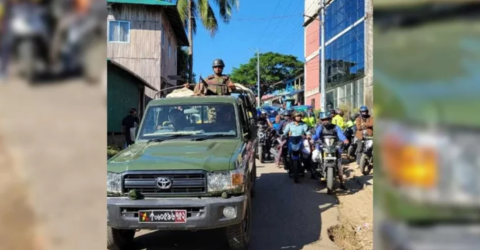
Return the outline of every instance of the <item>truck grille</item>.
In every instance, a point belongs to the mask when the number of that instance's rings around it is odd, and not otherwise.
[[[202,171],[188,171],[184,172],[128,172],[124,174],[124,192],[127,193],[134,189],[138,191],[143,195],[147,197],[158,196],[179,195],[177,194],[186,195],[184,194],[193,195],[202,194],[206,193],[207,186],[205,173]],[[162,190],[157,184],[157,179],[161,177],[168,178],[171,182],[171,187]]]

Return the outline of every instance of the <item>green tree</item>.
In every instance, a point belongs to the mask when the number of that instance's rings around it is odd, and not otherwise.
[[[260,83],[274,83],[296,75],[303,71],[304,64],[294,56],[281,54],[272,52],[262,53],[259,55],[260,59]],[[257,83],[257,56],[255,55],[245,64],[241,64],[238,68],[234,67],[230,76],[232,81],[247,85],[252,85]]]
[[[181,76],[181,77],[186,80],[182,81],[180,81],[177,83],[182,84],[186,83],[189,78],[189,72],[188,53],[188,49],[179,47],[177,53],[177,75]],[[192,78],[194,83],[196,78],[196,74],[192,72],[193,77]]]
[[[193,34],[196,33],[197,23],[199,19],[207,31],[209,31],[212,38],[218,30],[218,23],[217,18],[209,1],[207,0],[178,0],[177,4],[177,8],[185,28],[188,30],[189,40],[189,56],[188,60],[189,66],[189,82],[193,82]],[[224,23],[229,23],[233,9],[238,9],[239,4],[239,0],[214,0],[214,1],[218,7],[220,17]]]

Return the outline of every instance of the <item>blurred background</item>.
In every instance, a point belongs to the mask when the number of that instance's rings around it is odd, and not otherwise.
[[[480,133],[480,117],[477,112],[480,102],[480,1],[455,0],[451,1],[429,1],[407,0],[403,1],[375,0],[374,5],[374,97],[377,133],[375,141],[376,161],[380,164],[375,176],[374,209],[375,226],[374,249],[480,249],[480,181],[480,148],[476,146]]]
[[[105,229],[105,212],[105,202],[106,121],[106,1],[87,0],[75,1],[66,0],[38,1],[0,0],[0,199],[0,249],[21,250],[60,249],[104,249],[106,236]]]

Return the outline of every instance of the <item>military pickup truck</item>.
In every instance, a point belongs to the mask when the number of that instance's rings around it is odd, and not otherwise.
[[[192,231],[219,228],[225,228],[225,236],[231,249],[246,249],[250,239],[251,211],[251,199],[254,195],[256,172],[255,158],[256,128],[254,118],[240,95],[231,96],[174,97],[152,100],[148,105],[138,130],[135,143],[109,160],[107,168],[107,207],[108,249],[126,249],[132,241],[137,230],[188,230]]]

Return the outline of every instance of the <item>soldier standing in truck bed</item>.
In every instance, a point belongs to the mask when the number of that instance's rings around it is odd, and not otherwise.
[[[225,87],[221,86],[208,86],[208,89],[215,93],[220,95],[229,93],[236,88],[235,87],[235,86],[230,79],[229,76],[223,74],[223,70],[225,66],[225,65],[222,59],[215,59],[213,62],[212,66],[214,73],[215,74],[209,75],[205,81],[208,85],[213,84],[223,84],[227,85]]]

